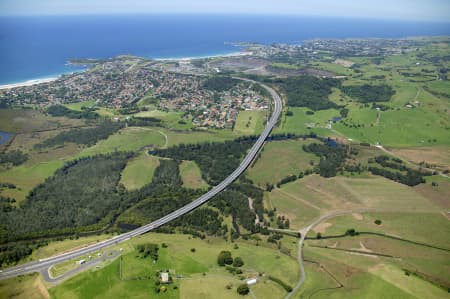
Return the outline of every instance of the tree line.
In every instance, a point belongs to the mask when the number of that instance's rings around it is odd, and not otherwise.
[[[34,147],[37,149],[52,147],[62,145],[68,142],[78,144],[82,144],[90,146],[98,142],[99,140],[106,139],[112,134],[116,132],[126,125],[122,123],[105,120],[96,126],[91,128],[76,128],[61,132],[55,136],[47,139],[42,142],[35,145]]]
[[[99,114],[95,112],[95,109],[87,108],[83,109],[80,111],[73,110],[66,107],[62,105],[55,105],[48,107],[46,111],[49,115],[56,117],[62,117],[62,116],[75,119],[96,119],[100,117],[100,115]]]
[[[10,164],[14,166],[17,166],[22,164],[28,160],[28,155],[19,150],[11,150],[13,151],[4,152],[0,152],[0,163],[1,165],[5,165]]]
[[[421,170],[417,170],[410,168],[403,164],[401,160],[396,158],[392,158],[385,155],[381,155],[369,160],[369,165],[368,170],[373,174],[381,176],[408,186],[415,186],[422,183],[425,183],[425,179],[424,176],[429,176],[433,174],[432,172]],[[383,167],[377,167],[376,164],[377,164]]]

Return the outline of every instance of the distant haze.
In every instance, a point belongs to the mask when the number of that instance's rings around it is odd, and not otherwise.
[[[444,0],[311,0],[162,0],[60,0],[0,0],[0,15],[55,15],[100,14],[135,14],[147,13],[151,14],[170,13],[207,14],[213,13],[230,14],[279,14],[348,17],[380,19],[387,19],[450,22],[450,0]]]

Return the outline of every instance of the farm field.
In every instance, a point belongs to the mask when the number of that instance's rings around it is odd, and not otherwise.
[[[91,108],[95,106],[96,102],[95,100],[91,100],[89,101],[78,102],[74,103],[66,104],[64,106],[72,110],[78,111],[82,111],[82,108]]]
[[[133,116],[138,118],[142,118],[149,117],[161,119],[166,127],[173,129],[184,130],[193,128],[192,121],[188,118],[183,117],[183,113],[181,112],[171,111],[167,112],[159,110],[154,110],[150,111],[142,111],[135,114]]]
[[[354,265],[357,263],[365,268],[376,267],[376,262],[374,262],[374,258],[351,255],[346,253],[336,252],[328,253],[327,249],[311,248],[305,245],[305,259],[320,262],[321,268],[319,271],[316,267],[311,277],[307,278],[305,285],[296,296],[296,298],[301,298],[314,295],[314,298],[381,298],[411,298],[417,297],[402,289],[396,284],[386,278],[384,279],[372,273],[367,269],[362,269]],[[309,267],[307,271],[316,265],[308,263]],[[354,260],[352,264],[347,264],[347,260]],[[331,278],[329,273],[334,276]],[[411,280],[416,281],[413,277]],[[383,258],[380,262],[384,262]],[[343,287],[339,287],[342,283]]]
[[[408,108],[400,108],[400,110],[391,110],[379,112],[379,119],[376,111],[368,108],[350,110],[347,122],[357,127],[351,127],[344,126],[342,121],[332,126],[335,130],[356,141],[363,142],[368,142],[372,144],[378,143],[389,146],[396,147],[426,146],[435,145],[446,145],[450,144],[450,140],[447,129],[450,125],[450,120],[443,116],[437,115],[427,109],[419,108],[412,109]],[[432,132],[429,128],[433,128]]]
[[[117,151],[136,151],[144,147],[162,147],[166,145],[165,137],[163,134],[156,130],[146,128],[134,127],[129,127],[124,129],[123,129],[105,139],[98,142],[94,146],[84,149],[80,154],[80,156],[86,156]]]
[[[159,160],[157,157],[151,156],[146,153],[141,153],[136,157],[129,161],[124,169],[121,174],[121,178],[120,182],[129,190],[138,189],[151,182],[152,180],[155,169],[159,166]]]
[[[209,186],[208,185],[202,178],[200,169],[197,164],[193,161],[182,161],[179,167],[180,169],[180,175],[183,181],[183,185],[185,188],[198,189],[205,189]]]
[[[337,235],[345,233],[348,229],[353,228],[358,231],[365,231],[388,234],[394,236],[400,236],[406,239],[446,248],[450,248],[450,241],[447,236],[450,234],[450,224],[447,218],[441,213],[416,213],[412,212],[408,213],[394,212],[371,212],[365,213],[339,216],[325,221],[327,224],[318,229],[321,231],[322,235]],[[375,220],[382,220],[380,225],[375,224]],[[315,232],[311,232],[311,236],[315,236]],[[435,229],[439,227],[438,231]]]
[[[188,144],[206,142],[220,142],[233,139],[237,137],[232,131],[228,129],[224,129],[194,130],[190,131],[188,130],[184,131],[180,130],[172,130],[161,128],[160,131],[164,133],[167,137],[167,147],[173,146],[182,143]]]
[[[447,147],[441,146],[431,146],[427,147],[407,148],[395,148],[391,149],[392,153],[402,158],[417,164],[424,162],[434,165],[442,169],[450,168],[450,153]]]
[[[1,131],[12,133],[35,132],[37,131],[57,129],[62,127],[79,126],[85,124],[84,120],[76,119],[70,119],[63,117],[50,117],[38,111],[30,109],[0,109],[0,125]]]
[[[316,111],[311,115],[306,114],[307,111],[311,111],[307,108],[299,107],[289,107],[289,109],[293,114],[292,116],[288,116],[284,113],[281,117],[279,127],[274,129],[274,133],[282,133],[286,132],[300,134],[309,134],[313,132],[321,136],[329,136],[332,132],[325,127],[331,119],[336,116],[340,115],[338,110],[334,109],[331,109]]]
[[[261,153],[261,156],[254,165],[247,170],[248,177],[259,186],[265,187],[266,183],[275,184],[285,177],[293,174],[298,175],[300,172],[313,167],[310,163],[312,160],[315,165],[319,161],[318,157],[313,154],[304,152],[301,146],[314,142],[314,140],[287,140],[285,141],[277,141],[267,142]]]
[[[320,215],[320,210],[308,204],[305,200],[301,200],[294,195],[289,195],[276,188],[270,192],[265,192],[264,197],[264,203],[266,208],[271,209],[276,208],[278,214],[287,217],[290,221],[290,229],[299,229],[309,224]]]
[[[326,269],[329,273],[321,271],[320,276],[313,272],[301,292],[302,294],[317,292],[318,297],[327,295],[332,298],[339,298],[347,296],[354,296],[358,298],[367,295],[375,297],[383,294],[383,298],[446,298],[446,290],[437,286],[436,282],[448,285],[447,272],[447,267],[450,251],[445,251],[378,236],[360,234],[362,235],[351,237],[345,237],[317,240],[308,240],[304,250],[306,260],[319,261],[322,267]],[[336,280],[329,287],[335,287],[342,283],[342,288],[329,289],[328,291],[318,291],[317,284],[326,276],[330,277],[330,272]],[[424,277],[411,274],[405,275],[405,268],[412,272],[417,271]],[[435,223],[427,223],[421,221],[422,225],[434,225]],[[388,257],[378,256],[373,254],[386,254]],[[364,295],[358,293],[369,288]],[[360,253],[351,252],[344,250],[356,250]],[[357,219],[352,219],[353,224],[358,223]],[[326,233],[321,236],[327,236],[330,234]],[[408,219],[404,219],[406,225]]]
[[[288,217],[291,222],[291,228],[298,229],[311,222],[320,215],[332,211],[339,211],[349,209],[369,208],[402,212],[414,212],[439,213],[441,208],[433,202],[433,193],[426,195],[413,188],[393,182],[381,177],[370,176],[366,178],[358,177],[345,177],[323,178],[317,175],[312,175],[284,185],[269,192],[265,192],[265,204],[267,208],[277,207],[277,212]]]
[[[262,132],[264,128],[264,124],[267,116],[267,111],[239,111],[234,128],[234,132],[244,135],[251,135],[258,134]]]
[[[234,250],[234,245],[217,238],[208,238],[204,240],[195,239],[186,235],[169,235],[152,233],[132,240],[122,245],[123,250],[122,269],[122,281],[119,276],[119,268],[120,258],[98,270],[91,270],[76,276],[49,290],[54,298],[78,298],[82,297],[117,298],[122,294],[128,296],[143,294],[153,294],[153,280],[127,280],[132,277],[149,276],[154,277],[155,271],[165,268],[170,270],[175,276],[181,274],[184,278],[174,280],[174,285],[179,286],[176,291],[170,285],[167,292],[160,294],[165,298],[191,298],[196,293],[201,299],[202,294],[213,294],[219,287],[225,291],[219,293],[228,298],[236,298],[236,286],[240,283],[237,276],[232,275],[217,265],[217,255],[222,250],[231,250],[233,257],[239,256],[244,260],[243,275],[254,275],[261,272],[278,277],[284,277],[285,283],[294,284],[298,277],[297,264],[293,258],[282,254],[278,250],[259,246],[255,252],[255,245],[245,242],[236,242],[238,248]],[[150,242],[160,245],[158,262],[154,263],[149,259],[144,260],[136,255],[134,245]],[[264,293],[265,287],[269,290],[275,287],[270,283],[258,285],[258,291]],[[230,282],[233,286],[229,293],[225,287]],[[160,247],[162,243],[167,244],[167,248]],[[284,293],[280,289],[277,293]],[[195,248],[195,253],[190,249]],[[99,283],[103,286],[98,287]]]
[[[15,167],[5,171],[0,171],[0,181],[3,182],[15,184],[18,187],[15,189],[8,189],[1,192],[2,195],[7,196],[11,196],[17,200],[18,202],[22,201],[35,186],[41,183],[48,177],[53,175],[56,170],[64,165],[64,161],[60,160],[52,160],[54,161],[42,162],[32,165],[26,165],[26,164]]]

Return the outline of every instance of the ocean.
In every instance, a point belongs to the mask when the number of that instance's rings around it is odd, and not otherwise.
[[[282,43],[300,43],[305,40],[315,38],[356,38],[375,37],[394,38],[412,36],[439,35],[450,35],[450,23],[433,23],[313,17],[234,15],[110,15],[103,16],[0,17],[0,84],[7,84],[42,78],[53,77],[61,74],[80,70],[81,68],[67,65],[68,60],[74,58],[108,58],[123,54],[128,54],[153,58],[168,58],[195,57],[226,54],[241,50],[229,43],[239,42]]]

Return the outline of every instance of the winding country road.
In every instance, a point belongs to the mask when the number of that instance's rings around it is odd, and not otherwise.
[[[301,236],[299,241],[298,256],[298,261],[301,274],[300,278],[297,284],[293,289],[292,292],[288,293],[285,299],[289,299],[300,289],[304,282],[306,278],[306,273],[304,268],[303,259],[303,244],[306,237],[309,231],[325,220],[339,216],[341,216],[356,213],[374,212],[378,210],[374,208],[361,208],[357,209],[340,211],[336,211],[325,214],[321,216],[307,226],[299,230]]]
[[[202,205],[221,192],[240,176],[248,167],[257,155],[260,150],[263,146],[265,141],[278,121],[282,110],[282,102],[280,97],[273,89],[268,86],[249,79],[234,77],[237,79],[262,85],[261,86],[269,92],[274,101],[273,112],[271,117],[267,123],[264,130],[238,167],[226,178],[219,184],[197,199],[173,212],[155,221],[131,231],[93,245],[48,258],[35,261],[5,269],[0,272],[0,280],[34,272],[39,272],[46,271],[51,266],[55,264],[83,256],[93,252],[101,250],[109,246],[117,244],[153,230],[193,210]]]

